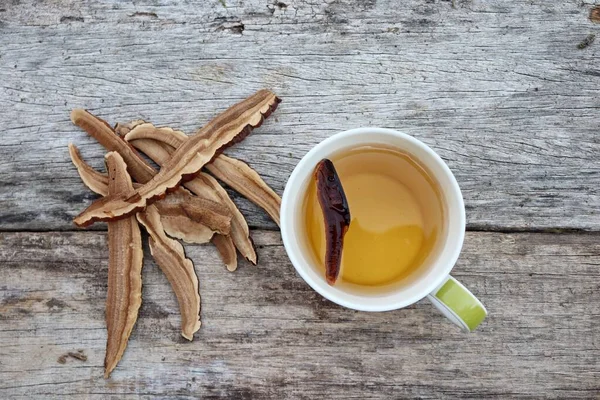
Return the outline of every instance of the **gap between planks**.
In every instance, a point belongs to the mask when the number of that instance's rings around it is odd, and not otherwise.
[[[555,235],[565,234],[600,235],[600,230],[592,230],[576,228],[546,227],[531,227],[527,228],[517,227],[508,227],[480,226],[476,225],[466,228],[466,232],[472,232],[510,234],[518,233],[549,234],[557,234]],[[107,232],[107,230],[104,227],[96,229],[50,229],[46,230],[40,229],[0,229],[0,233],[68,233],[91,232]],[[257,231],[276,232],[280,230],[279,228],[249,226],[250,231]]]

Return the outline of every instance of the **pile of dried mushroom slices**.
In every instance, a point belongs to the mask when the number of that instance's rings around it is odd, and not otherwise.
[[[109,263],[106,317],[108,335],[105,360],[105,377],[109,376],[123,355],[141,304],[141,274],[143,257],[139,221],[149,233],[149,245],[152,256],[171,284],[176,295],[180,309],[182,335],[190,341],[200,326],[200,299],[197,278],[192,261],[186,258],[183,247],[175,238],[190,243],[214,243],[228,270],[233,271],[237,268],[237,251],[251,263],[256,264],[257,258],[246,220],[215,177],[264,209],[278,225],[281,199],[247,163],[220,154],[224,148],[242,140],[275,110],[280,100],[268,90],[260,90],[252,96],[222,112],[194,135],[190,136],[167,127],[158,127],[141,120],[116,125],[114,129],[106,122],[83,109],[72,110],[71,121],[95,139],[109,151],[105,156],[107,174],[96,171],[83,160],[76,146],[69,144],[70,157],[86,187],[104,197],[95,201],[73,221],[79,226],[86,226],[98,221],[106,221],[108,225]],[[143,159],[137,149],[161,166],[159,172]]]

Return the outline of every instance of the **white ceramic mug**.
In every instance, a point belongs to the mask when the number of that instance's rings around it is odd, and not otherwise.
[[[292,263],[301,277],[315,290],[324,297],[342,306],[363,311],[386,311],[402,308],[428,297],[438,309],[452,321],[466,331],[473,331],[485,318],[488,312],[478,299],[450,274],[460,254],[465,233],[465,210],[462,195],[456,179],[444,161],[428,146],[411,136],[391,129],[373,128],[359,128],[336,134],[320,143],[308,152],[296,166],[287,183],[282,200],[281,211],[281,230],[284,246]],[[303,202],[307,188],[318,162],[336,153],[367,145],[381,146],[399,150],[410,155],[423,165],[439,184],[445,206],[446,229],[437,253],[428,263],[420,268],[417,276],[386,291],[363,292],[350,289],[341,285],[330,286],[325,279],[323,268],[315,264],[306,244],[303,220]]]

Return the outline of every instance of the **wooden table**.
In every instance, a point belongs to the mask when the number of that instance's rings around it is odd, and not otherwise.
[[[283,0],[140,1],[4,0],[0,6],[0,398],[150,398],[154,397],[255,399],[480,398],[598,398],[600,394],[600,93],[600,42],[580,50],[577,44],[600,28],[589,19],[593,1],[421,0]],[[454,271],[485,303],[491,316],[474,334],[463,334],[425,302],[395,312],[367,313],[344,309],[321,298],[298,277],[286,256],[277,228],[259,209],[240,197],[234,198],[249,221],[260,258],[258,268],[244,264],[234,273],[226,272],[212,246],[185,246],[199,273],[203,324],[192,344],[180,337],[178,308],[172,290],[146,251],[142,310],[125,355],[109,381],[102,378],[105,340],[104,306],[107,280],[106,225],[98,224],[88,231],[75,229],[71,219],[95,198],[83,185],[68,158],[67,143],[76,143],[95,167],[103,167],[103,149],[68,121],[71,108],[84,107],[113,123],[139,118],[193,132],[218,112],[262,87],[271,88],[284,100],[275,114],[230,154],[248,161],[280,195],[293,167],[310,147],[336,132],[360,126],[399,128],[430,145],[448,162],[463,189],[469,225],[463,253]],[[68,358],[64,365],[56,362],[63,353],[82,349],[88,361]]]

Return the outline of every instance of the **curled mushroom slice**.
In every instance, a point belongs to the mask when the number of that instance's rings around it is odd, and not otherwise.
[[[229,210],[231,214],[231,225],[230,236],[241,255],[256,266],[257,258],[256,253],[252,242],[249,235],[249,229],[245,219],[224,188],[211,176],[203,172],[199,172],[195,178],[184,183],[185,187],[195,194],[207,198],[225,205]],[[137,139],[130,142],[134,147],[142,152],[159,165],[163,165],[170,158],[170,154],[175,150],[172,147],[151,139]],[[154,129],[160,129],[164,134],[166,128],[155,128],[152,124],[146,123],[143,126],[144,131],[150,131]],[[174,131],[176,135],[186,137],[182,132]],[[222,258],[231,258],[221,253]],[[217,249],[219,250],[227,248],[222,246]],[[142,129],[141,125],[135,129]]]
[[[227,235],[215,235],[212,239],[212,243],[214,244],[218,251],[220,255],[223,262],[228,270],[232,272],[237,269],[237,257],[236,250],[235,246],[231,237]]]
[[[145,183],[151,180],[156,173],[153,167],[144,161],[131,145],[129,145],[118,136],[114,132],[111,126],[105,121],[82,109],[76,109],[71,112],[71,119],[73,123],[81,128],[105,147],[108,151],[117,151],[122,157],[126,164],[131,177],[140,183]]]
[[[185,257],[184,250],[180,243],[167,237],[164,233],[159,213],[155,205],[150,205],[143,211],[137,213],[137,219],[146,229],[150,235],[149,244],[152,256],[169,281],[176,295],[179,305],[181,317],[182,336],[191,341],[195,332],[199,330],[201,324],[199,319],[200,309],[200,300],[198,279],[191,261]]]
[[[170,236],[183,240],[188,243],[208,243],[213,236],[215,232],[203,224],[190,218],[181,207],[178,214],[161,215],[161,219],[165,232]],[[96,193],[105,196],[108,194],[108,176],[97,171],[84,161],[75,145],[69,143],[69,152],[73,163],[77,169],[82,180],[86,186]],[[164,200],[156,203],[159,207]],[[134,188],[141,185],[134,183]]]
[[[252,168],[242,161],[228,157],[222,154],[205,167],[216,177],[260,207],[264,209],[278,226],[280,225],[280,217],[281,199],[263,180]]]
[[[167,127],[157,127],[148,121],[144,123],[135,125],[127,134],[123,136],[126,141],[131,143],[136,140],[146,140],[146,139],[159,142],[162,145],[168,145],[164,148],[171,151],[168,153],[171,154],[189,138],[184,132]],[[165,161],[164,162],[168,161],[168,157]]]
[[[134,216],[108,223],[108,244],[109,250],[108,289],[106,305],[107,341],[105,360],[105,378],[109,377],[112,371],[121,359],[127,345],[128,340],[138,315],[138,311],[141,304],[141,291],[142,287],[141,276],[143,254],[141,244],[141,237],[139,227]],[[106,155],[106,161],[108,172],[108,194],[130,193],[134,191],[131,180],[126,170],[126,166],[121,156],[115,152],[111,152]]]
[[[112,195],[96,201],[73,220],[79,226],[86,226],[100,220],[107,221],[131,214],[164,196],[168,190],[177,187],[186,176],[195,174],[223,148],[247,136],[252,129],[261,125],[264,118],[268,116],[277,106],[279,100],[274,94],[267,90],[261,90],[249,98],[233,106],[221,114],[196,134],[182,144],[173,154],[170,160],[164,164],[158,174],[131,195]]]
[[[107,122],[83,110],[74,110],[71,116],[72,120],[107,149],[111,151],[116,151],[122,155],[133,178],[140,183],[146,183],[158,172],[145,161],[141,157],[130,145],[115,133]],[[181,239],[189,243],[207,243],[212,237],[214,232],[201,223],[192,220],[189,216],[183,214],[179,216],[172,215],[163,218],[164,229],[170,236]],[[93,173],[98,173],[82,160],[75,146],[69,149],[72,160],[86,185],[92,190],[105,196],[107,192],[99,192],[101,182],[108,179],[105,175],[103,179]],[[121,134],[145,121],[138,120],[116,126],[121,126]],[[139,184],[134,183],[134,188],[140,188]],[[178,189],[174,192],[180,192],[184,189]]]
[[[165,145],[157,141],[150,139],[139,139],[127,143],[143,153],[149,158],[160,166],[164,165],[170,158],[174,150],[172,147]],[[192,179],[183,183],[184,186],[193,191],[187,184],[195,179]],[[145,123],[144,126],[149,125],[149,123]]]
[[[325,263],[326,271],[326,280],[330,285],[334,285],[338,277],[341,263],[344,237],[349,227],[351,220],[351,216],[347,200],[342,185],[332,162],[328,159],[323,159],[317,165],[315,172],[315,176],[317,184],[317,193],[318,199],[324,218],[326,245]]]
[[[201,181],[206,193],[210,193],[216,201],[220,201],[227,206],[232,214],[230,235],[230,239],[243,257],[255,266],[257,262],[257,257],[253,243],[250,237],[249,228],[245,219],[235,204],[231,199],[226,191],[213,177],[205,173],[201,172],[197,174],[193,184],[196,185]],[[228,267],[229,270],[235,270],[237,267],[237,258],[234,258],[235,266]],[[227,259],[221,252],[222,259]],[[226,265],[233,265],[228,263],[224,261]]]
[[[146,122],[145,121],[140,119],[139,120],[135,120],[125,123],[117,123],[114,128],[115,133],[121,137],[125,136],[127,133],[137,126],[142,124]]]
[[[223,234],[229,234],[230,228],[231,216],[228,209],[220,204],[213,201],[184,193],[178,194],[173,194],[166,197],[161,201],[154,203],[162,216],[173,216],[186,215],[191,219],[204,225],[216,232]]]
[[[182,240],[187,243],[202,244],[210,242],[213,237],[216,233],[206,225],[194,221],[188,216],[177,215],[173,216],[165,215],[160,214],[160,219],[164,229],[165,233],[174,238]]]
[[[280,223],[280,215],[281,199],[250,166],[242,161],[220,154],[204,167],[219,179],[239,193],[265,210],[278,226]],[[162,152],[166,151],[172,153],[189,139],[183,132],[174,130],[170,128],[158,128],[149,123],[136,125],[124,138],[135,147],[148,154],[141,148],[151,146],[147,143],[151,140],[162,142]],[[155,161],[154,157],[148,156]]]
[[[108,185],[109,177],[97,171],[83,160],[77,147],[71,143],[67,146],[69,147],[69,152],[72,162],[77,169],[80,176],[84,184],[92,191],[103,196],[108,195]]]
[[[194,243],[207,243],[212,237],[214,232],[203,225],[197,223],[184,214],[167,215],[165,225],[172,224],[171,229],[163,225],[157,206],[165,201],[161,201],[149,206],[137,214],[137,218],[146,228],[150,235],[150,249],[157,263],[170,282],[178,299],[182,318],[182,335],[191,341],[194,333],[200,328],[199,316],[200,306],[200,298],[198,292],[198,280],[190,260],[186,258],[183,248],[178,242],[167,237],[164,232],[177,236],[181,231],[184,239],[195,238]],[[97,193],[104,195],[110,192],[110,185],[114,185],[115,181],[120,182],[122,178],[118,176],[112,180],[107,176],[98,172],[91,167],[82,159],[78,150],[73,144],[69,148],[72,160],[79,172],[84,182]],[[110,233],[127,222],[133,223],[139,235],[139,228],[134,216],[116,221],[109,221],[109,249],[112,258],[113,253],[111,249],[120,243],[128,246],[126,238],[118,234],[118,239]],[[118,173],[125,170],[124,160],[115,152],[111,152],[107,158],[107,165],[109,172],[114,169]],[[109,299],[114,297],[112,287],[116,284],[129,284],[130,280],[121,281],[115,277],[119,270],[111,269],[113,264],[112,259],[109,263]],[[107,377],[122,355],[122,350],[118,356],[108,356],[115,353],[112,349],[117,345],[111,345],[111,352],[107,351],[107,366],[111,366],[107,373]],[[109,307],[107,302],[107,326],[109,326],[109,343],[111,343],[110,332],[114,323],[109,322]],[[179,197],[184,203],[185,198],[175,196],[174,205]],[[137,286],[131,284],[133,290],[137,290]],[[115,313],[111,312],[111,320]],[[121,164],[114,164],[117,160]],[[141,252],[141,242],[139,248]]]

